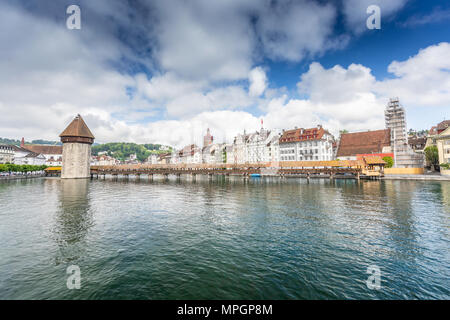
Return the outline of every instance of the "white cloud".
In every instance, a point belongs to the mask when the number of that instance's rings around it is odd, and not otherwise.
[[[238,109],[247,107],[253,104],[253,100],[248,95],[248,94],[242,87],[236,86],[229,86],[227,87],[218,88],[205,93],[199,92],[193,92],[178,96],[178,97],[167,103],[167,110],[168,114],[173,117],[179,117],[192,116],[200,112],[218,109]]]
[[[320,103],[338,103],[356,100],[359,96],[369,92],[375,82],[375,78],[371,74],[371,70],[361,65],[352,64],[346,69],[338,65],[335,66],[330,69],[325,69],[318,63],[311,63],[309,71],[301,76],[301,81],[296,85],[299,89],[300,93],[308,94],[313,102]]]
[[[336,17],[336,8],[330,4],[321,5],[315,2],[309,1],[301,1],[293,2],[284,0],[276,2],[266,2],[267,5],[261,13],[257,22],[257,30],[262,42],[264,51],[270,58],[291,61],[299,61],[308,55],[313,56],[313,55],[322,53],[331,47],[337,46],[335,42],[331,41],[331,38]]]
[[[418,54],[405,61],[394,61],[388,66],[388,71],[395,76],[393,79],[388,79],[378,82],[375,89],[378,93],[384,96],[399,96],[404,105],[411,107],[425,107],[429,106],[438,107],[446,107],[450,106],[450,59],[450,43],[444,42],[437,45],[430,46],[424,49],[420,50]]]
[[[177,98],[177,97],[188,94],[194,91],[198,91],[203,89],[208,86],[206,81],[198,81],[182,79],[172,72],[168,72],[161,75],[155,75],[149,80],[145,74],[139,74],[135,76],[137,89],[139,93],[150,99],[160,102],[162,102]]]
[[[254,43],[254,35],[251,31],[250,21],[242,16],[241,5],[224,5],[220,1],[211,6],[210,1],[187,1],[169,0],[155,3],[160,16],[157,27],[159,32],[157,36],[158,47],[156,57],[164,70],[173,71],[186,78],[217,80],[235,80],[245,78],[251,66]]]
[[[89,27],[76,32],[69,31],[52,20],[40,18],[4,4],[0,5],[0,29],[9,31],[0,33],[0,115],[1,137],[56,140],[58,135],[78,112],[83,115],[99,142],[120,141],[151,142],[169,144],[180,147],[193,142],[200,144],[206,128],[210,127],[217,141],[230,140],[239,132],[257,130],[262,116],[266,128],[310,127],[320,123],[336,134],[339,130],[377,129],[384,127],[383,110],[389,97],[398,95],[406,107],[448,106],[450,102],[450,43],[444,43],[426,48],[407,60],[391,63],[388,69],[393,78],[377,81],[369,68],[358,64],[328,68],[313,62],[308,71],[301,76],[297,87],[303,99],[293,99],[286,88],[269,88],[261,54],[274,59],[298,61],[307,56],[314,56],[338,45],[332,32],[337,10],[331,5],[321,5],[303,1],[297,2],[280,1],[275,4],[267,1],[263,7],[260,1],[173,1],[154,3],[152,14],[159,15],[154,27],[142,41],[155,41],[154,51],[135,56],[111,36],[99,39]],[[134,58],[150,67],[152,76],[143,72],[133,76],[112,66],[118,61]],[[112,9],[107,12],[108,19],[131,25],[128,15]],[[394,12],[403,5],[404,1],[394,1],[384,12]],[[347,16],[350,23],[357,23],[358,17]],[[256,18],[252,23],[249,18],[250,13]],[[114,1],[116,9],[123,7]]]
[[[264,93],[265,90],[267,86],[267,77],[265,71],[260,67],[256,67],[251,70],[249,74],[249,81],[250,85],[249,88],[249,92],[250,96],[256,97],[259,96]]]

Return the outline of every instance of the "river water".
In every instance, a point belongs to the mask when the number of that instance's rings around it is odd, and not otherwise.
[[[183,181],[113,180],[64,180],[48,178],[0,182],[0,299],[450,299],[450,182],[322,180],[281,179],[275,178],[245,180],[219,177],[212,180]],[[80,289],[67,289],[67,267],[78,266],[81,274]],[[380,270],[369,281],[368,267]],[[380,287],[372,286],[379,279]]]

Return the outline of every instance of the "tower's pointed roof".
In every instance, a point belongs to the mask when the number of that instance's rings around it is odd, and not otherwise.
[[[81,137],[90,138],[94,139],[95,138],[86,124],[81,116],[81,115],[78,114],[75,118],[59,136],[62,137]]]

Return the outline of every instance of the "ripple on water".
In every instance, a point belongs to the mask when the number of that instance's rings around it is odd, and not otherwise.
[[[0,298],[25,299],[130,299],[402,299],[449,299],[450,258],[449,254],[450,186],[449,182],[351,181],[307,181],[292,179],[281,182],[277,179],[244,181],[232,178],[228,181],[124,181],[101,180],[69,182],[56,179],[38,179],[0,183],[0,222]],[[82,289],[75,292],[66,289],[66,267],[72,264],[79,265],[82,273]],[[366,285],[368,265],[380,266],[382,278],[382,291],[370,291]]]

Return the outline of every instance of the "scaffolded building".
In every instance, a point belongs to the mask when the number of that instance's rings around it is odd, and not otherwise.
[[[404,108],[400,104],[398,98],[391,98],[385,110],[385,118],[386,128],[389,128],[391,133],[391,148],[394,155],[394,167],[401,168],[406,168],[417,167],[422,168],[424,164],[424,158],[422,154],[414,152],[408,143]]]

